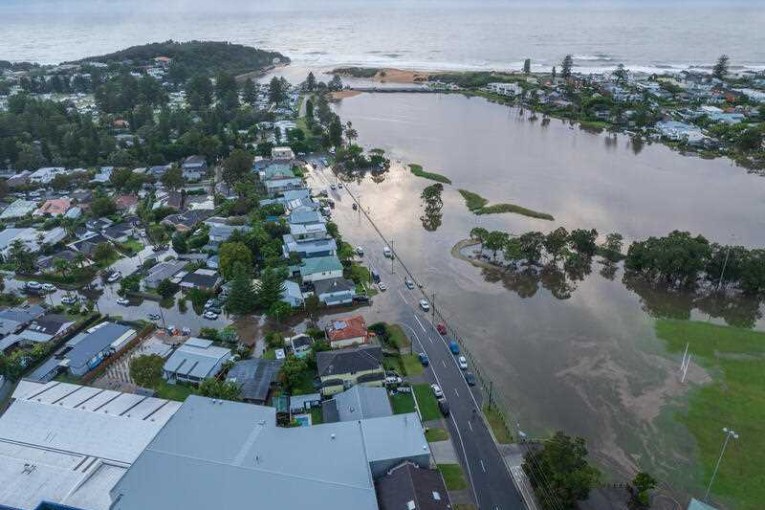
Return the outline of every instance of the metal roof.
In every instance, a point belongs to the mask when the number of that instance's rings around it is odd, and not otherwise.
[[[348,421],[389,416],[393,414],[386,389],[378,387],[369,387],[361,385],[357,385],[336,395],[329,401],[322,403],[329,407],[329,412],[324,415],[328,415],[335,421]]]
[[[104,351],[114,344],[120,344],[124,343],[125,339],[135,335],[137,332],[128,326],[109,322],[105,322],[91,328],[84,332],[79,334],[66,343],[73,348],[65,355],[70,361],[70,367],[80,367],[84,366],[96,355]]]
[[[214,375],[213,372],[220,362],[220,361],[231,357],[231,351],[226,348],[214,346],[211,341],[206,341],[202,339],[190,338],[175,351],[167,360],[164,365],[164,371],[198,379],[203,379]]]
[[[237,362],[228,372],[227,379],[236,383],[240,386],[242,399],[264,402],[266,401],[272,383],[276,381],[282,364],[284,360],[267,360],[258,358],[256,359],[249,359]]]

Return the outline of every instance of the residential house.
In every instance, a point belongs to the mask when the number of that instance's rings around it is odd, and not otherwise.
[[[111,177],[114,170],[114,166],[105,166],[100,168],[98,173],[91,180],[92,183],[101,184],[106,184],[110,182]]]
[[[226,218],[216,217],[211,217],[204,221],[205,225],[209,226],[209,230],[208,234],[209,238],[209,245],[213,247],[217,247],[222,243],[227,241],[232,236],[235,231],[239,231],[243,233],[251,231],[251,227],[247,225],[234,225],[228,224]]]
[[[334,306],[352,303],[355,293],[356,286],[353,281],[343,278],[334,278],[330,279],[317,281],[314,284],[314,292],[318,299],[327,306]]]
[[[357,385],[335,395],[331,398],[322,402],[323,423],[332,423],[342,421],[353,421],[394,415],[386,388]]]
[[[661,136],[674,141],[684,141],[691,144],[700,143],[705,137],[699,128],[691,124],[675,121],[661,121],[656,124],[655,127],[657,131]]]
[[[26,329],[49,335],[54,338],[57,338],[63,336],[68,333],[75,324],[75,323],[64,315],[47,312],[43,315],[38,317],[31,322]]]
[[[300,189],[304,186],[302,179],[294,177],[296,178],[268,180],[263,182],[266,193],[269,197],[274,197],[280,194],[282,194],[288,191]]]
[[[0,220],[18,219],[34,212],[37,208],[37,202],[21,199],[17,199],[5,208],[0,215]]]
[[[296,357],[303,358],[309,355],[312,349],[313,343],[313,338],[306,334],[299,334],[292,337],[285,338],[285,345],[289,346],[292,352]]]
[[[291,148],[287,146],[280,147],[273,147],[271,151],[271,158],[274,160],[291,160],[295,159],[295,155]]]
[[[148,270],[148,274],[144,277],[143,282],[145,288],[154,289],[165,279],[173,281],[177,279],[176,283],[180,283],[181,278],[186,275],[185,268],[188,262],[180,260],[170,260],[161,262],[152,267]]]
[[[320,352],[316,353],[317,370],[321,383],[321,393],[325,396],[331,396],[355,385],[362,384],[368,386],[383,386],[385,374],[382,364],[382,349],[378,346],[364,345],[364,346]]]
[[[310,412],[312,408],[321,406],[321,400],[322,398],[320,393],[310,393],[312,394],[296,395],[289,396],[289,412],[292,414],[300,414]]]
[[[180,286],[182,290],[187,291],[194,289],[206,291],[212,291],[216,290],[222,281],[217,270],[199,268],[183,277],[180,282]]]
[[[297,270],[304,283],[313,282],[335,278],[340,278],[343,274],[343,266],[339,259],[335,256],[320,257],[308,258],[302,261]]]
[[[331,347],[335,349],[368,343],[370,336],[364,318],[360,315],[334,320],[324,329]]]
[[[146,174],[152,177],[157,180],[161,179],[168,170],[172,168],[172,165],[168,164],[166,165],[162,165],[152,166],[147,169]]]
[[[195,182],[201,180],[207,172],[208,166],[204,156],[198,155],[194,155],[186,158],[181,165],[182,173],[185,180],[189,182]]]
[[[173,227],[179,232],[187,232],[191,230],[204,220],[213,215],[211,210],[193,210],[182,213],[169,215],[162,220],[161,224]]]
[[[32,171],[25,170],[21,172],[9,177],[6,182],[8,188],[12,189],[24,186],[28,184],[30,180],[30,178]]]
[[[50,183],[56,176],[67,173],[66,169],[62,167],[45,167],[37,170],[31,173],[29,177],[30,181],[34,183],[46,185]]]
[[[79,264],[78,260],[80,253],[74,250],[68,248],[64,248],[51,255],[38,258],[35,264],[39,272],[51,272],[56,270],[56,261],[61,260],[65,261],[72,266]],[[83,260],[82,263],[82,267],[91,265],[91,261]]]
[[[71,206],[71,200],[68,198],[62,198],[58,199],[52,199],[45,201],[41,207],[34,212],[34,215],[41,216],[45,215],[56,216],[61,216],[67,213]]]
[[[17,333],[11,333],[0,339],[0,354],[11,348],[26,346],[37,344],[44,344],[48,342],[52,339],[52,336],[47,334],[26,329]]]
[[[440,471],[419,466],[407,461],[390,470],[375,482],[379,510],[404,510],[408,509],[425,510],[448,510],[452,507],[444,481]]]
[[[224,363],[233,357],[231,351],[226,348],[214,346],[212,341],[199,338],[192,337],[177,348],[164,364],[163,371],[163,377],[171,383],[178,381],[199,384],[205,379],[217,375],[220,371]]]
[[[111,242],[101,234],[93,232],[89,232],[84,238],[69,244],[68,247],[81,253],[88,257],[92,258],[95,250],[98,245]]]
[[[313,209],[301,207],[290,212],[287,218],[287,222],[291,225],[324,223],[326,221],[319,211]]]
[[[39,317],[45,313],[45,309],[38,305],[32,305],[13,308],[0,309],[0,336],[2,336],[18,332]]]
[[[258,404],[264,404],[267,402],[271,389],[278,381],[278,375],[284,360],[268,360],[260,358],[253,358],[236,362],[231,368],[227,375],[227,380],[236,384],[240,387],[242,401]]]
[[[120,211],[134,213],[136,210],[139,199],[136,195],[121,195],[115,198],[115,202],[116,208]]]
[[[0,231],[0,257],[7,258],[12,246],[16,241],[20,241],[30,252],[35,253],[41,249],[44,245],[52,246],[62,241],[66,238],[66,231],[59,226],[47,231],[39,230],[32,228],[10,228]]]
[[[330,257],[336,255],[337,251],[337,242],[333,239],[310,239],[302,241],[295,240],[293,236],[289,234],[284,234],[283,239],[284,243],[282,248],[284,257],[289,258],[291,254],[296,254],[302,258]]]
[[[303,306],[304,302],[303,294],[301,290],[300,285],[295,282],[289,280],[285,280],[284,285],[284,289],[281,294],[281,300],[289,304],[293,308],[299,308]]]
[[[320,222],[318,223],[294,224],[289,224],[290,236],[296,241],[300,241],[324,239],[328,238],[326,223]]]
[[[134,235],[134,227],[128,223],[117,223],[119,224],[114,224],[107,227],[102,230],[102,234],[108,239],[115,242],[123,243],[127,241],[130,237]]]
[[[503,83],[499,82],[497,83],[491,83],[487,84],[485,88],[490,92],[492,92],[496,94],[510,97],[514,97],[522,93],[523,89],[516,83]]]
[[[104,217],[98,218],[93,218],[86,221],[86,227],[90,230],[94,232],[100,232],[104,229],[110,226],[114,223],[111,219]]]

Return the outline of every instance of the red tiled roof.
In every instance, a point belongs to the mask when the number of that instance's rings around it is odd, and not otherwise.
[[[366,340],[368,336],[365,320],[362,316],[354,316],[350,317],[334,320],[327,329],[327,335],[330,342],[339,341],[362,337]]]

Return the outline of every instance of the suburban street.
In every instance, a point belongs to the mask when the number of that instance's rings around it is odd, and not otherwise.
[[[526,508],[521,496],[480,412],[481,392],[479,385],[472,389],[467,383],[454,355],[449,350],[447,337],[439,334],[429,314],[419,309],[419,300],[426,296],[419,288],[410,290],[404,285],[405,271],[397,260],[392,261],[383,255],[384,242],[364,215],[352,209],[353,199],[345,189],[329,190],[329,184],[338,182],[332,172],[319,164],[312,174],[315,193],[326,186],[330,197],[336,201],[333,217],[346,241],[354,245],[362,245],[364,249],[364,264],[378,271],[389,290],[375,295],[371,315],[374,319],[400,323],[412,341],[413,352],[425,352],[431,361],[425,372],[426,380],[440,386],[450,407],[450,415],[445,419],[455,448],[472,488],[473,496],[479,508],[497,510]],[[354,224],[358,228],[350,229],[344,228],[346,224]],[[359,231],[359,225],[363,225],[363,235]]]

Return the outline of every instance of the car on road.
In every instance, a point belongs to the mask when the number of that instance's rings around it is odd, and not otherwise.
[[[371,303],[371,299],[367,296],[363,295],[357,295],[353,297],[353,301],[359,303]]]
[[[218,318],[218,314],[215,313],[209,310],[205,312],[204,311],[203,317],[206,319],[210,320],[214,320]]]
[[[384,292],[385,291],[387,290],[387,285],[383,282],[379,282],[378,285],[379,290]]]
[[[449,405],[446,399],[442,398],[438,400],[438,405],[439,409],[443,416],[447,417],[450,413]]]
[[[216,307],[211,307],[207,309],[207,311],[217,315],[219,315],[223,312],[222,311],[220,308]]]
[[[406,287],[411,290],[412,288],[413,290],[415,286],[413,281],[410,278],[406,277],[404,282]]]
[[[42,286],[39,282],[33,281],[30,281],[26,282],[25,287],[28,290],[41,290]]]
[[[43,283],[41,286],[42,290],[46,292],[55,292],[57,289],[55,285],[48,283]]]
[[[430,306],[429,302],[425,299],[421,299],[419,302],[419,305],[422,310],[427,312],[428,311],[430,310]]]
[[[443,323],[439,323],[436,327],[437,331],[442,335],[446,335],[447,334],[447,330],[445,325]]]
[[[109,283],[113,283],[119,280],[122,276],[121,272],[120,271],[116,271],[112,273],[111,273],[107,279],[108,284]]]
[[[461,370],[468,370],[468,364],[466,359],[465,356],[459,356],[458,360],[458,364]]]
[[[392,250],[387,246],[386,245],[383,249],[383,251],[384,257],[388,258],[392,258]]]
[[[372,269],[371,272],[371,274],[373,282],[378,283],[381,281],[380,275],[378,271],[374,269]]]
[[[183,327],[181,331],[182,334],[186,336],[190,336],[191,334],[191,329],[187,327]]]
[[[453,340],[449,342],[449,348],[452,353],[452,354],[457,355],[460,353],[460,349],[459,345],[455,340],[454,342]]]
[[[437,399],[440,399],[444,397],[443,392],[438,384],[431,384],[431,388],[434,395]]]
[[[469,386],[475,386],[477,382],[475,374],[469,371],[465,371],[464,376],[466,381]]]
[[[338,189],[343,189],[343,183],[341,182],[340,181],[337,185]]]
[[[333,182],[331,185],[330,183],[330,188],[331,190],[335,190],[336,188],[336,186]]]
[[[65,296],[61,298],[61,303],[67,305],[75,304],[78,300],[78,296],[74,295],[65,295]]]
[[[356,203],[355,202],[352,204],[352,208],[354,211],[358,209],[358,207]]]
[[[121,305],[126,306],[130,304],[130,302],[128,299],[124,298],[119,298],[118,300],[117,298],[117,303]]]
[[[385,377],[384,382],[387,385],[397,385],[402,384],[403,380],[400,376],[394,375],[389,375]]]
[[[151,313],[147,315],[150,319],[151,320],[158,320],[160,319],[160,315],[155,313]]]
[[[213,298],[209,298],[205,303],[204,308],[206,310],[210,308],[219,306],[219,301]]]
[[[423,366],[428,366],[429,364],[429,359],[426,353],[422,352],[418,354],[418,358],[420,362]]]
[[[365,256],[364,255],[364,250],[362,246],[357,246],[355,250],[356,254],[361,257]]]

